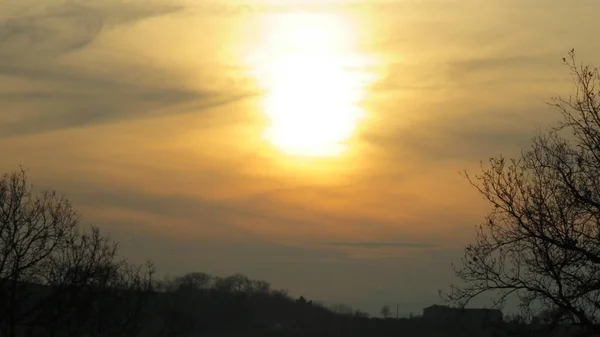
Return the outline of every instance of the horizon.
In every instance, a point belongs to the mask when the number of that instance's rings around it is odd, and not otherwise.
[[[500,154],[511,158],[530,145],[532,136],[558,119],[560,114],[545,103],[552,97],[572,94],[572,77],[561,61],[573,47],[582,63],[600,60],[594,14],[600,11],[600,2],[490,0],[484,3],[475,0],[303,1],[232,0],[72,1],[6,1],[0,4],[0,129],[1,173],[9,172],[23,165],[36,189],[50,189],[66,196],[82,215],[82,225],[95,225],[120,243],[121,254],[134,262],[154,261],[161,278],[197,271],[220,276],[240,273],[290,291],[291,295],[331,303],[342,303],[376,316],[385,304],[401,317],[440,302],[438,291],[457,281],[450,265],[458,262],[490,207],[458,172],[476,172],[481,161]],[[484,306],[489,303],[484,297],[473,305]]]

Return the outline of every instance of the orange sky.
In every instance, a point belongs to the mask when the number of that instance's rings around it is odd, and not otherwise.
[[[552,96],[570,94],[569,74],[559,60],[574,47],[582,60],[594,62],[600,55],[594,22],[600,3],[592,1],[493,0],[353,1],[296,1],[287,3],[249,0],[124,2],[120,1],[41,1],[38,7],[12,0],[0,3],[0,61],[0,150],[3,155],[0,167],[5,172],[23,164],[36,186],[55,189],[67,195],[84,215],[84,222],[100,226],[121,242],[122,253],[137,261],[154,259],[163,275],[199,271],[218,274],[245,273],[309,298],[347,303],[376,313],[381,305],[400,303],[403,311],[415,311],[437,300],[437,290],[452,282],[451,261],[458,261],[462,246],[472,238],[474,225],[486,214],[486,206],[458,173],[462,169],[475,170],[480,160],[502,153],[514,156],[536,130],[559,116],[543,103]]]

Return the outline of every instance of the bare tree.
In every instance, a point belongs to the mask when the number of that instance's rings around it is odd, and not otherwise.
[[[370,318],[370,315],[368,313],[357,309],[356,311],[355,309],[353,316],[356,318],[366,319]]]
[[[471,183],[494,208],[478,228],[476,242],[466,247],[461,266],[454,267],[457,275],[465,284],[454,286],[446,298],[465,305],[475,297],[485,293],[492,294],[499,306],[512,296],[519,300],[524,311],[530,312],[546,308],[560,308],[561,317],[567,315],[591,332],[600,333],[597,323],[600,305],[600,76],[597,68],[577,63],[573,49],[567,59],[563,59],[573,74],[576,92],[568,98],[554,98],[551,104],[561,112],[562,120],[554,127],[534,137],[531,148],[524,150],[518,159],[509,160],[499,157],[490,159],[489,165],[482,165],[482,172],[474,177],[464,174]]]
[[[25,301],[27,285],[43,279],[43,265],[52,257],[52,253],[68,245],[67,239],[77,228],[79,217],[68,201],[52,192],[45,192],[38,195],[33,194],[31,188],[27,184],[24,170],[4,175],[0,181],[0,287],[3,297],[2,325],[6,336],[12,337],[16,335],[19,322],[25,314],[26,308],[23,307]]]
[[[208,274],[201,272],[192,272],[177,278],[173,282],[174,288],[187,287],[200,290],[201,289],[208,289],[212,287],[215,281],[214,277]]]
[[[566,323],[571,323],[573,318],[570,313],[563,308],[555,307],[548,307],[541,311],[537,317],[542,324],[550,325],[554,325]]]
[[[380,312],[382,316],[386,319],[390,317],[391,315],[391,310],[389,306],[387,305],[383,305],[380,311]]]
[[[253,280],[252,283],[252,289],[254,293],[263,294],[269,294],[271,291],[271,287],[270,283],[264,280]]]
[[[98,229],[92,227],[89,232],[81,229],[79,225],[80,217],[67,199],[52,192],[45,191],[36,194],[27,182],[26,172],[22,169],[0,177],[0,325],[4,336],[13,337],[21,334],[51,336],[69,336],[80,335],[83,331],[114,336],[133,333],[133,322],[138,320],[143,298],[147,298],[153,269],[144,270],[127,263],[116,256],[117,246],[109,237],[101,235]]]
[[[215,285],[215,289],[221,291],[230,292],[245,293],[252,292],[253,288],[253,281],[246,276],[238,273],[233,275],[216,279]]]
[[[354,314],[354,310],[351,306],[343,304],[335,304],[330,306],[330,310],[335,313],[339,315],[343,315],[350,316]]]

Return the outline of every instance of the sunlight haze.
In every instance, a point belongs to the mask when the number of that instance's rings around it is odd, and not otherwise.
[[[98,225],[120,241],[121,252],[135,261],[154,260],[162,275],[198,271],[219,275],[240,272],[290,290],[293,295],[335,303],[346,303],[376,315],[382,304],[398,305],[403,315],[440,301],[437,292],[454,280],[450,263],[459,261],[464,245],[474,238],[474,226],[481,222],[489,207],[459,174],[459,170],[477,170],[480,161],[499,154],[517,155],[538,129],[559,117],[545,102],[552,96],[571,94],[570,75],[560,60],[574,47],[582,61],[596,62],[600,56],[596,24],[600,1],[485,0],[294,1],[240,0],[132,1],[110,0],[37,1],[0,0],[0,167],[4,173],[23,165],[36,187],[54,189],[68,197],[82,214],[83,223]]]

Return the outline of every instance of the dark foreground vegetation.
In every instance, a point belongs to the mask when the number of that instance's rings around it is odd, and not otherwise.
[[[507,300],[518,301],[523,315],[528,316],[538,311],[551,308],[556,314],[553,321],[569,322],[590,336],[600,336],[600,226],[600,73],[597,67],[579,64],[572,49],[568,57],[563,60],[568,67],[574,80],[574,92],[567,98],[554,98],[550,104],[561,113],[561,119],[547,130],[533,137],[531,146],[523,150],[518,158],[506,159],[502,156],[491,158],[488,165],[483,165],[479,174],[466,177],[490,205],[492,210],[477,229],[476,242],[466,247],[463,263],[454,269],[462,284],[453,287],[447,298],[464,305],[483,294],[493,297],[496,305],[502,306]]]
[[[52,192],[43,191],[37,192],[28,184],[26,172],[22,169],[0,177],[0,336],[73,336],[157,336],[262,336],[292,333],[303,335],[330,335],[351,329],[350,322],[358,322],[367,315],[344,306],[328,308],[303,298],[293,299],[284,291],[271,289],[269,283],[250,279],[238,274],[227,277],[215,277],[202,273],[192,273],[170,280],[156,280],[154,266],[150,263],[140,266],[129,263],[118,255],[117,244],[97,228],[80,227],[80,217],[67,199]]]

